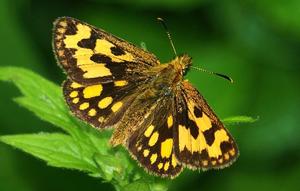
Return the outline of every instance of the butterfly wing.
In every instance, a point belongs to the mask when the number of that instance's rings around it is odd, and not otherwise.
[[[125,111],[135,98],[137,91],[135,83],[128,83],[125,81],[116,81],[109,83],[98,84],[92,85],[87,86],[79,84],[68,79],[64,82],[63,86],[63,90],[65,99],[71,110],[77,117],[91,124],[95,127],[101,128],[113,126],[115,124],[121,119]]]
[[[102,30],[75,19],[67,17],[63,17],[56,20],[54,24],[53,48],[57,59],[60,64],[67,73],[69,79],[63,83],[63,89],[65,98],[72,112],[78,117],[96,127],[102,128],[114,125],[121,119],[128,105],[134,100],[137,86],[142,84],[152,76],[146,72],[152,67],[160,63],[155,56],[137,47]]]
[[[58,18],[54,23],[53,47],[57,60],[66,72],[71,80],[84,85],[92,85],[92,84],[113,82],[115,80],[119,80],[136,81],[145,79],[143,72],[151,67],[159,64],[158,60],[154,55],[135,46],[102,30],[75,19],[67,17]]]
[[[176,128],[174,128],[174,147],[176,156],[181,163],[192,169],[200,169],[222,168],[227,166],[234,162],[238,155],[238,149],[236,144],[231,136],[200,94],[189,82],[183,80],[181,87],[181,95],[177,96],[176,102],[177,108],[177,121]]]
[[[175,128],[175,121],[174,110],[175,102],[174,97],[167,97],[158,100],[151,108],[152,108],[149,113],[143,121],[139,128],[129,137],[128,141],[127,146],[134,158],[138,160],[141,165],[150,173],[165,177],[175,177],[182,171],[182,167],[176,158],[174,153],[173,144],[174,146],[173,128]]]

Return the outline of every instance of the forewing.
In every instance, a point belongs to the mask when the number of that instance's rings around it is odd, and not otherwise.
[[[182,166],[178,162],[175,156],[173,147],[174,145],[173,133],[173,129],[175,124],[174,111],[174,99],[168,97],[157,103],[156,107],[150,115],[147,115],[142,125],[141,126],[142,128],[137,129],[128,140],[128,148],[131,153],[148,172],[161,176],[166,177],[174,177],[178,175],[182,170]]]
[[[188,81],[183,81],[181,87],[180,93],[177,97],[176,106],[177,104],[177,120],[176,128],[174,128],[175,152],[176,156],[181,163],[193,169],[199,169],[222,168],[227,166],[234,162],[238,155],[238,151],[237,146],[232,137],[214,113],[200,94]]]
[[[154,66],[160,63],[154,55],[139,48],[102,30],[75,19],[67,17],[63,17],[57,19],[54,23],[53,46],[57,59],[60,64],[67,73],[69,77],[73,81],[86,85],[111,82],[114,80],[137,80],[143,78],[143,72],[153,66]]]
[[[136,84],[128,82],[124,80],[120,81],[115,81],[111,83],[98,84],[86,86],[79,84],[68,79],[64,82],[63,86],[63,90],[65,99],[71,110],[77,117],[89,123],[98,128],[102,128],[111,126],[117,123],[121,118],[128,107],[136,97],[136,90],[137,92]]]

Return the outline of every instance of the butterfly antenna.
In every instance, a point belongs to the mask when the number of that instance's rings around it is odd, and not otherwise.
[[[177,55],[177,51],[176,50],[173,42],[169,31],[167,26],[165,22],[162,18],[158,17],[157,20],[161,23],[165,30],[171,45],[174,53],[175,55],[176,57]]]
[[[233,79],[226,75],[214,72],[209,71],[202,68],[200,68],[193,66],[189,66],[192,68],[200,71],[205,72],[209,74],[215,75],[223,78],[224,79],[225,79],[231,82],[232,84],[234,82]]]

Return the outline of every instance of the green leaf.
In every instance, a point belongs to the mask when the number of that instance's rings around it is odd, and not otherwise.
[[[151,191],[149,185],[142,181],[137,181],[133,183],[128,185],[125,188],[124,186],[124,191],[135,191],[140,190],[147,191]]]
[[[37,134],[31,134],[13,135],[1,136],[0,139],[3,142],[7,144],[22,150],[25,152],[30,154],[47,162],[48,165],[56,167],[61,167],[66,168],[75,169],[88,172],[91,171],[97,171],[97,167],[94,162],[87,157],[82,155],[81,147],[78,147],[78,145],[70,136],[59,133],[41,133]],[[94,153],[90,153],[91,156]]]
[[[46,80],[38,75],[28,70],[20,68],[14,67],[1,67],[0,70],[1,73],[0,80],[8,81],[12,81],[18,88],[24,96],[19,98],[15,99],[16,102],[33,112],[39,117],[43,120],[47,121],[71,134],[75,133],[74,123],[73,119],[69,117],[69,112],[64,102],[62,95],[61,88],[51,82]]]
[[[167,191],[168,189],[168,185],[167,181],[153,181],[156,183],[152,184],[150,182],[150,190],[153,191]]]
[[[110,181],[112,180],[114,176],[122,176],[123,171],[124,172],[122,160],[117,160],[115,159],[117,158],[106,155],[105,155],[98,153],[97,152],[94,156],[95,163],[98,165],[101,173],[101,176],[105,177],[106,180]]]
[[[232,116],[234,117],[229,117],[222,120],[222,122],[226,125],[231,125],[245,123],[253,123],[257,121],[258,121],[259,117],[253,118],[254,117],[244,116]]]
[[[0,76],[0,80],[9,81],[13,82],[20,90],[23,96],[14,99],[17,103],[31,111],[41,119],[49,122],[65,131],[68,134],[56,133],[48,133],[17,135],[9,135],[0,137],[0,141],[17,148],[47,162],[47,164],[51,166],[78,170],[83,171],[94,177],[98,177],[113,184],[117,190],[124,190],[126,186],[129,189],[138,187],[142,189],[149,188],[154,191],[159,190],[166,190],[166,184],[150,177],[140,168],[136,164],[129,156],[127,151],[121,147],[115,148],[111,148],[108,143],[111,135],[111,131],[99,131],[73,117],[65,103],[62,94],[61,88],[38,75],[28,70],[14,67],[0,67],[0,71],[3,75]]]

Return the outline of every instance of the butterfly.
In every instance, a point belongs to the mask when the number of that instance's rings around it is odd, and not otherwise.
[[[193,60],[186,54],[179,56],[165,64],[161,64],[155,55],[113,35],[105,31],[73,18],[67,17],[61,17],[54,22],[53,43],[54,53],[59,64],[67,74],[67,79],[63,84],[63,93],[68,106],[74,115],[98,129],[115,128],[110,141],[111,146],[122,145],[127,148],[133,158],[149,173],[163,177],[176,177],[186,167],[190,169],[218,169],[228,166],[235,161],[239,153],[235,141],[198,91],[183,77]]]

